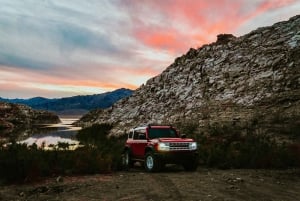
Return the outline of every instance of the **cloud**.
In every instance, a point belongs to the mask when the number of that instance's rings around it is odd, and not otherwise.
[[[204,44],[214,42],[219,33],[232,33],[236,35],[242,35],[260,26],[270,25],[277,21],[284,20],[298,13],[300,8],[300,2],[295,0],[162,0],[90,0],[86,1],[78,0],[46,0],[42,1],[30,0],[17,1],[1,0],[0,19],[0,97],[21,97],[36,96],[59,97],[65,95],[87,94],[106,91],[122,87],[127,87],[133,89],[146,82],[146,80],[160,73],[173,62],[175,58],[185,53],[191,47],[197,48]]]
[[[131,73],[126,71],[117,71],[118,68],[112,69],[108,72],[102,72],[107,75],[109,74],[113,76],[104,76],[104,78],[98,80],[96,79],[86,79],[90,76],[84,70],[81,74],[81,76],[77,76],[73,77],[71,73],[69,76],[61,76],[49,74],[44,74],[43,72],[33,71],[29,69],[24,69],[1,66],[0,71],[0,92],[10,95],[16,95],[19,93],[23,95],[22,98],[27,97],[42,96],[42,94],[47,94],[47,97],[63,97],[69,95],[84,95],[91,94],[102,93],[106,91],[111,91],[115,89],[124,87],[134,89],[138,87],[138,85],[131,84],[125,80],[115,78],[124,76],[124,78],[128,78],[132,77]],[[116,79],[115,82],[108,82],[112,79]],[[136,72],[133,76],[138,75],[140,73]],[[92,71],[91,74],[95,74],[95,71]]]
[[[206,43],[212,42],[216,40],[216,36],[221,33],[241,33],[245,34],[250,29],[240,29],[238,28],[253,18],[269,11],[279,8],[288,7],[296,3],[296,0],[256,0],[252,1],[244,0],[212,0],[208,1],[180,0],[153,0],[149,1],[145,0],[136,1],[132,0],[125,0],[123,4],[131,15],[130,15],[134,25],[133,30],[137,39],[144,44],[160,50],[165,50],[178,53],[188,50],[191,47],[198,47]],[[269,23],[273,19],[268,19]],[[289,16],[286,12],[285,16]],[[258,21],[264,20],[260,18]],[[252,25],[252,29],[259,27],[253,27]]]
[[[89,10],[85,10],[80,7],[83,4],[78,1],[74,4],[69,4],[74,6],[68,6],[58,1],[47,1],[51,3],[47,3],[32,4],[32,1],[27,0],[23,3],[6,1],[0,11],[2,14],[0,17],[0,35],[1,33],[0,43],[1,47],[5,47],[0,53],[1,58],[0,63],[4,65],[9,65],[28,68],[59,66],[66,66],[77,65],[89,61],[89,59],[100,55],[118,57],[127,56],[126,49],[122,44],[122,38],[116,43],[114,26],[120,24],[119,19],[112,15],[106,16],[98,15],[95,11],[88,14]],[[76,59],[77,51],[89,55],[85,61]],[[109,3],[99,5],[99,3],[94,6],[101,8],[98,12],[105,11],[105,5],[109,6]]]
[[[287,20],[291,17],[292,17],[299,14],[300,4],[300,2],[295,0],[279,0],[269,1],[265,0],[267,1],[260,1],[260,3],[257,10],[245,20],[236,29],[236,33],[237,35],[241,35],[251,31],[259,27],[270,26],[275,23],[280,21]]]
[[[224,9],[224,12],[219,12],[220,7],[223,3],[225,6],[227,1],[189,1],[191,0],[183,1],[178,0],[168,1],[141,1],[125,0],[123,5],[130,15],[133,26],[132,28],[134,36],[138,41],[146,46],[162,51],[167,51],[175,57],[185,52],[191,47],[198,47],[206,43],[212,42],[216,39],[216,35],[222,32],[226,32],[233,29],[235,22],[231,22],[230,18],[236,18],[235,12],[237,5],[228,4],[230,9]]]

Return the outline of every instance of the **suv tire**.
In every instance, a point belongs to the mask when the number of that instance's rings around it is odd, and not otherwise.
[[[130,152],[129,150],[125,150],[122,158],[122,163],[123,167],[125,170],[129,170],[133,165],[133,161],[131,159]]]
[[[156,172],[160,170],[161,168],[161,163],[157,157],[152,153],[154,152],[147,152],[145,158],[145,163],[144,163],[146,171],[149,172]]]

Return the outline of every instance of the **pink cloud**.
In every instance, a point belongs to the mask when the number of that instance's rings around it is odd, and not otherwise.
[[[152,48],[168,50],[171,53],[178,52],[184,52],[191,47],[198,47],[206,43],[212,42],[216,40],[216,35],[223,33],[233,33],[242,24],[260,14],[275,9],[292,4],[296,0],[262,0],[257,3],[246,0],[201,0],[163,0],[142,0],[138,1],[132,0],[126,0],[124,5],[129,11],[134,25],[133,32],[137,40]],[[184,26],[184,29],[179,28]]]
[[[132,21],[133,19],[135,37],[144,44],[151,47],[159,49],[165,49],[171,52],[183,52],[192,46],[199,46],[200,43],[212,42],[215,38],[217,34],[230,31],[236,26],[236,21],[238,18],[239,11],[242,6],[241,1],[236,1],[233,4],[232,1],[226,0],[195,1],[191,0],[181,1],[183,0],[161,1],[138,1],[128,0],[126,5],[129,5],[128,8],[132,14]],[[153,17],[163,20],[161,22],[151,23]],[[146,10],[142,8],[147,8]]]
[[[166,29],[159,28],[151,29],[153,30],[146,28],[140,28],[136,30],[135,31],[135,37],[144,44],[149,47],[157,49],[167,50],[171,53],[177,52],[180,51],[184,51],[186,45],[185,42],[179,39],[185,37],[176,31],[176,30],[172,29],[164,28]]]

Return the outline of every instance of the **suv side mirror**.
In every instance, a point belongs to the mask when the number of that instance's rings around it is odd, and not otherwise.
[[[183,138],[183,139],[187,137],[186,134],[181,134],[181,138]]]

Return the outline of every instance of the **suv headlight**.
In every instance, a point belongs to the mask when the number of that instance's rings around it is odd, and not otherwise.
[[[170,150],[170,146],[169,143],[165,143],[161,142],[159,143],[158,144],[158,150],[161,151],[169,151]]]
[[[195,142],[191,142],[189,145],[189,149],[192,150],[196,150],[197,148],[197,143]]]

